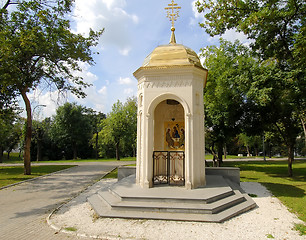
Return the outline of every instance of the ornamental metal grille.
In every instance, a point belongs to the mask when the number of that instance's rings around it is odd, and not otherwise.
[[[185,158],[184,151],[153,151],[153,185],[166,184],[178,186],[183,186],[185,183]]]

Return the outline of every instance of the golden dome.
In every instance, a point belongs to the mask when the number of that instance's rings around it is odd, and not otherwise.
[[[194,66],[198,67],[203,68],[199,58],[195,52],[191,49],[183,45],[174,43],[171,43],[167,45],[161,45],[154,49],[152,53],[147,56],[143,63],[142,67],[156,67],[177,66]]]

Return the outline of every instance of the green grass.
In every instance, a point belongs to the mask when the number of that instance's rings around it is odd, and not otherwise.
[[[301,237],[302,235],[306,235],[306,225],[304,224],[295,224],[295,229],[300,232]]]
[[[306,201],[306,161],[299,160],[301,161],[295,161],[293,165],[293,177],[288,177],[288,170],[287,161],[247,162],[225,162],[223,166],[232,167],[239,167],[241,170],[240,174],[242,182],[257,182],[263,184],[267,189],[271,191],[273,195],[279,199],[282,203],[288,207],[290,211],[294,213],[302,220],[306,223],[306,207],[305,209]],[[304,227],[305,230],[305,224]]]
[[[19,153],[11,153],[10,155],[10,159],[8,159],[7,153],[4,153],[3,157],[2,159],[3,163],[9,163],[7,164],[13,163],[11,164],[16,163],[22,163],[22,159],[19,157]]]
[[[63,165],[57,166],[50,165],[46,166],[32,166],[31,168],[32,174],[30,175],[24,175],[24,170],[23,166],[4,167],[0,166],[0,187],[2,187],[19,182],[37,177],[48,174],[54,172],[73,167],[73,165]]]
[[[114,161],[118,161],[114,158],[110,158],[112,159],[84,159],[68,160],[64,160],[48,161],[44,161],[42,162],[51,163],[66,163],[83,162],[103,162]],[[126,158],[121,158],[120,161],[136,161],[136,157],[124,157]]]
[[[64,230],[73,232],[77,231],[77,228],[73,227],[67,227],[65,228],[64,229]]]
[[[115,168],[114,170],[110,172],[102,178],[106,179],[113,178],[117,178],[118,174],[118,168]]]
[[[107,159],[101,158],[99,159],[85,159],[67,160],[57,160],[41,161],[39,162],[48,163],[66,163],[83,162],[103,162],[114,161],[118,161],[114,158]],[[10,155],[10,159],[7,159],[7,154],[5,153],[3,157],[3,163],[9,164],[22,163],[23,163],[23,161],[20,157],[19,159],[19,153],[11,153]],[[134,161],[137,159],[134,157],[124,157],[126,158],[121,158],[120,161]],[[32,162],[35,163],[36,163],[36,161]]]

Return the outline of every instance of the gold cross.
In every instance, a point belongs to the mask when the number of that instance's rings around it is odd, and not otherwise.
[[[168,4],[169,7],[166,7],[165,10],[167,10],[167,16],[170,20],[172,23],[172,29],[176,29],[174,27],[174,23],[177,19],[179,16],[179,9],[180,9],[182,8],[177,5],[179,4],[174,3],[174,0],[172,0],[171,4]]]

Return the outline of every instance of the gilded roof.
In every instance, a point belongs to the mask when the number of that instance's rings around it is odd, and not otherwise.
[[[158,46],[158,47],[154,49],[152,53],[147,56],[143,63],[142,67],[153,67],[170,66],[189,65],[196,66],[202,68],[203,68],[201,64],[200,60],[196,53],[191,49],[183,45],[179,44],[171,43],[172,44]]]

